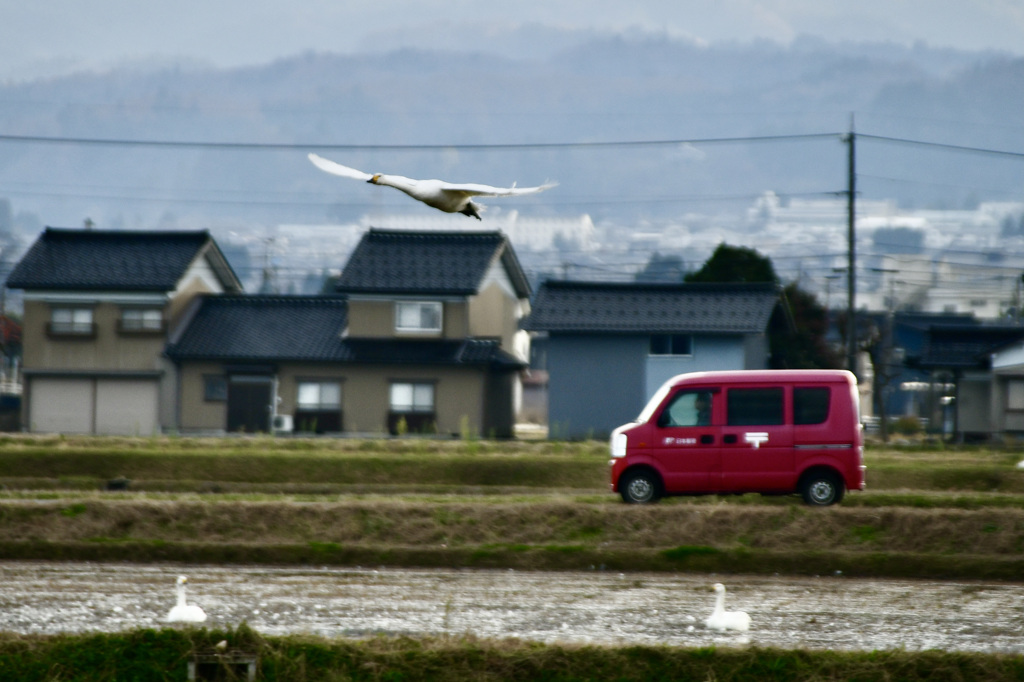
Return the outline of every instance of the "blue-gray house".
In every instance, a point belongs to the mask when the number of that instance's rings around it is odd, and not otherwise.
[[[775,284],[619,283],[567,281],[548,281],[541,285],[523,329],[547,333],[548,423],[552,437],[600,437],[633,418],[662,383],[677,374],[694,371],[767,368],[769,359],[769,323],[781,303],[780,291]]]

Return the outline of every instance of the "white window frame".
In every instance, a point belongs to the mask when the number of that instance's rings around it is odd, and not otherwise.
[[[438,333],[442,332],[443,316],[443,304],[439,301],[395,301],[395,327],[397,332]]]
[[[162,331],[164,323],[162,309],[158,308],[123,308],[121,314],[121,329],[125,331]]]
[[[94,320],[93,309],[85,307],[61,306],[51,308],[50,327],[51,332],[58,334],[74,334],[85,335],[92,334],[94,330],[93,326]]]
[[[298,382],[296,398],[296,410],[301,411],[319,411],[341,409],[341,384],[336,381],[327,381],[307,380]]]
[[[433,383],[425,382],[392,382],[389,391],[389,405],[392,413],[409,413],[428,414],[434,412],[435,404],[435,387]]]

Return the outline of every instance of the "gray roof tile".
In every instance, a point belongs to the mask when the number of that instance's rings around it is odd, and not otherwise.
[[[295,297],[265,296],[207,296],[202,301],[199,308],[178,340],[167,347],[166,354],[173,359],[204,359],[229,361],[250,360],[310,360],[339,361],[346,360],[348,355],[340,339],[347,322],[347,303],[342,299],[317,296]]]
[[[339,293],[400,295],[417,294],[442,295],[471,295],[478,292],[484,278],[495,259],[500,258],[506,268],[519,296],[525,298],[529,296],[529,285],[507,237],[499,231],[476,232],[387,230],[371,229],[364,235],[349,259],[337,283]]]
[[[373,364],[484,365],[518,368],[523,364],[501,349],[497,339],[411,340],[381,339],[342,339],[347,322],[347,301],[342,298],[318,296],[208,296],[203,299],[198,310],[179,339],[167,347],[166,354],[174,360],[204,360],[224,362],[280,362],[293,361]]]
[[[112,231],[47,228],[20,261],[7,280],[7,287],[31,290],[105,290],[172,291],[197,255],[212,240],[208,231]]]
[[[1024,327],[1016,326],[965,324],[935,325],[929,328],[923,353],[914,363],[918,367],[931,369],[952,368],[969,368],[988,369],[991,365],[991,354],[1003,347],[1024,339]]]
[[[780,299],[777,287],[772,284],[669,284],[548,281],[541,286],[532,307],[532,311],[522,326],[526,330],[557,332],[646,333],[759,333],[765,331],[771,316]]]

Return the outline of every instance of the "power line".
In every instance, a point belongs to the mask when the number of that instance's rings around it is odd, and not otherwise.
[[[382,151],[431,151],[457,149],[465,151],[482,150],[604,148],[666,146],[689,144],[722,144],[733,143],[786,141],[831,138],[840,138],[838,133],[813,133],[808,134],[681,139],[532,143],[442,144],[349,144],[327,143],[278,143],[153,140],[119,138],[98,138],[9,135],[0,134],[0,141],[22,143],[141,147],[279,151],[284,150]]]
[[[1024,152],[1016,152],[969,146],[915,140],[867,134],[858,132],[857,137],[859,138],[906,145],[921,146],[944,149],[962,152],[974,153],[1009,157],[1014,158],[1024,158]]]
[[[477,144],[448,143],[442,144],[397,144],[301,143],[229,142],[184,140],[151,140],[127,138],[97,138],[0,134],[0,142],[106,146],[278,151],[287,150],[379,151],[431,151],[455,149],[467,151],[480,150],[532,150],[604,148],[746,143],[831,139],[843,140],[847,133],[834,132],[830,133],[815,133],[707,138],[687,138],[569,142],[489,143]],[[868,134],[857,132],[858,138],[891,143],[938,148],[955,151],[1020,158],[1024,158],[1024,152],[1020,152]]]

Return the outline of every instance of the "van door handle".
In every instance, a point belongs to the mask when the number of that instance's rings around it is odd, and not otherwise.
[[[700,437],[700,443],[707,445],[713,444],[714,440],[714,435],[705,434]]]
[[[733,444],[737,443],[737,436],[734,434],[728,434],[723,437],[723,442],[727,444]]]

